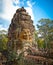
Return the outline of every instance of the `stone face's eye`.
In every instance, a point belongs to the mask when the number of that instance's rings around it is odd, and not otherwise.
[[[24,31],[24,35],[26,35],[28,33]]]
[[[27,35],[23,35],[23,39],[27,39]]]

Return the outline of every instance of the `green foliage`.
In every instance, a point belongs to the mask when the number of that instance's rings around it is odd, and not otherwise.
[[[46,48],[50,48],[50,43],[53,39],[53,20],[47,19],[42,19],[37,22],[40,24],[37,25],[39,33],[41,36],[40,38],[39,36],[40,40],[43,39],[45,41],[41,42],[39,40],[39,43],[43,43],[44,42],[43,46],[45,47],[46,45]]]
[[[9,51],[8,56],[8,61],[14,61],[12,60],[16,59],[17,55],[17,53],[13,51]]]
[[[8,42],[7,34],[2,31],[0,31],[0,51],[8,49],[7,48],[7,40]]]
[[[38,45],[38,48],[45,48],[44,43],[44,39],[42,39],[38,36],[39,32],[40,31],[35,31],[35,39]]]

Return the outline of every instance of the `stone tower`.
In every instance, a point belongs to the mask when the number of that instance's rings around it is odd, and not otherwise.
[[[13,17],[11,21],[11,23],[8,30],[8,40],[9,38],[8,42],[8,46],[12,48],[11,49],[15,50],[16,51],[19,49],[26,48],[24,47],[28,48],[30,45],[31,47],[34,40],[34,34],[35,28],[33,24],[33,21],[31,20],[31,16],[28,14],[24,8],[24,7],[17,9],[16,12]],[[9,47],[9,49],[10,49],[10,48]]]

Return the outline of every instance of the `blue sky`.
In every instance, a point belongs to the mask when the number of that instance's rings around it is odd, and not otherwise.
[[[11,22],[11,20],[13,16],[16,11],[16,9],[20,8],[20,7],[24,6],[24,7],[27,11],[29,14],[30,16],[31,14],[31,17],[34,22],[35,28],[38,20],[39,21],[42,17],[43,18],[49,19],[48,18],[52,20],[53,20],[53,0],[0,0],[0,30],[4,29],[7,30]]]

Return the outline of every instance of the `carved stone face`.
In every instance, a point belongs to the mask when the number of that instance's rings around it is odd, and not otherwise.
[[[29,29],[23,29],[19,36],[19,38],[21,41],[32,42],[32,36]]]

